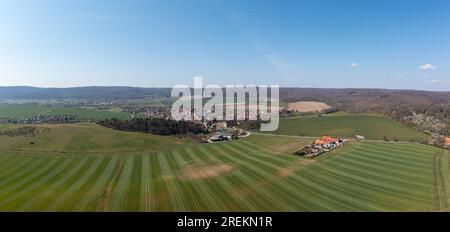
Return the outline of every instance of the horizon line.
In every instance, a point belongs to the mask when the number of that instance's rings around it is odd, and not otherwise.
[[[87,85],[63,87],[48,87],[38,86],[18,85],[4,86],[0,85],[0,88],[26,88],[49,89],[63,89],[86,88],[93,88],[97,87],[104,88],[125,88],[148,89],[171,89],[174,87],[150,87],[146,86],[144,87],[140,86],[116,85]],[[397,88],[385,88],[375,87],[371,88],[365,87],[337,87],[333,88],[329,87],[301,87],[295,86],[297,87],[287,86],[280,86],[280,89],[326,89],[333,90],[331,89],[338,90],[352,89],[365,90],[381,90],[404,91],[411,91],[434,92],[443,92],[445,93],[450,92],[450,90],[437,90],[415,89],[411,89],[407,88],[403,89]],[[194,87],[188,86],[192,89]],[[243,85],[246,86],[248,85]]]

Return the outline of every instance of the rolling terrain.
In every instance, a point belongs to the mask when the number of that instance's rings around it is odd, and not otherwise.
[[[76,125],[47,126],[51,129],[36,136],[34,145],[30,146],[26,137],[8,138],[16,141],[5,141],[5,136],[1,136],[0,167],[0,211],[442,211],[449,210],[449,185],[448,168],[449,156],[445,150],[413,143],[352,142],[317,159],[304,159],[291,154],[294,148],[309,143],[309,139],[286,138],[273,136],[273,147],[270,143],[271,135],[253,135],[247,138],[226,143],[193,145],[188,141],[173,142],[175,138],[125,132],[117,132],[90,124],[80,124],[78,129],[71,127]],[[137,147],[125,141],[136,140],[144,141],[139,150],[129,151],[130,147]],[[107,152],[111,148],[115,149],[122,146],[122,152]],[[63,149],[64,153],[49,152],[55,149]],[[276,145],[283,145],[287,150],[278,149]],[[58,138],[65,134],[72,134],[67,138]],[[76,136],[83,132],[90,136]],[[19,152],[11,148],[24,149]],[[89,143],[83,140],[89,137]]]
[[[112,130],[92,123],[78,123],[74,124],[60,124],[50,125],[42,124],[33,126],[40,130],[39,135],[32,137],[20,136],[14,137],[4,136],[0,136],[0,152],[13,150],[25,153],[27,152],[68,153],[81,153],[104,154],[130,152],[140,151],[140,152],[149,150],[155,152],[167,149],[172,149],[178,146],[191,143],[189,139],[181,139],[174,137],[168,137],[132,132],[128,132]],[[9,125],[8,129],[18,128],[23,127],[20,125]]]

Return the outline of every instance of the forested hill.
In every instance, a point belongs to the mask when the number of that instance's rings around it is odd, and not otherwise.
[[[355,112],[375,112],[382,113],[387,106],[390,112],[392,107],[399,110],[414,111],[420,113],[442,113],[446,112],[450,113],[450,108],[448,107],[450,103],[450,92],[438,92],[414,90],[401,90],[379,89],[325,89],[303,88],[283,88],[280,92],[280,98],[286,102],[305,101],[316,101],[325,102],[341,110]]]
[[[149,88],[127,87],[106,87],[92,86],[90,87],[58,88],[47,88],[25,87],[0,87],[0,99],[125,99],[136,99],[143,98],[147,96],[159,96],[170,97],[170,88]]]
[[[362,101],[382,99],[392,100],[396,102],[401,101],[413,101],[419,103],[432,103],[450,101],[450,92],[440,92],[413,90],[370,89],[349,89],[311,88],[280,88],[280,98],[285,101],[292,101],[311,100],[335,103],[358,99]],[[114,98],[133,99],[142,98],[149,95],[158,96],[170,96],[171,88],[146,88],[122,86],[95,86],[83,87],[61,88],[44,88],[21,86],[4,87],[0,86],[0,98],[5,99],[41,99],[98,98]]]

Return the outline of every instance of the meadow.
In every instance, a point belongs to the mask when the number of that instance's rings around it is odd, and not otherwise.
[[[253,135],[247,138],[225,143],[211,144],[198,144],[169,137],[114,131],[89,124],[81,124],[81,129],[61,142],[61,147],[48,147],[56,142],[59,136],[75,129],[65,124],[34,137],[36,147],[28,147],[26,140],[21,146],[18,141],[31,138],[11,138],[17,141],[5,143],[1,139],[0,164],[0,211],[442,211],[449,210],[449,179],[448,175],[449,155],[445,150],[415,143],[352,142],[317,159],[306,159],[290,154],[294,147],[306,144],[308,140],[273,136],[274,145],[285,145],[286,151],[269,144],[271,136]],[[138,137],[144,142],[138,151],[127,151],[136,145],[120,143],[123,148],[122,152],[102,152],[102,148],[111,149],[120,141],[127,141]],[[90,142],[83,141],[86,136],[78,136],[77,133],[87,133]],[[64,153],[53,153],[52,149],[64,149]],[[14,151],[13,147],[21,147],[22,151]],[[98,144],[94,146],[85,145],[91,143]],[[107,132],[116,136],[106,136]]]
[[[427,140],[428,136],[411,128],[406,127],[391,119],[376,115],[338,113],[320,117],[316,115],[308,116],[281,118],[278,130],[272,133],[283,135],[308,136],[313,136],[315,137],[325,135],[335,136],[347,138],[352,138],[356,135],[361,135],[370,140],[383,140],[386,138],[390,140],[411,141],[421,142]]]
[[[72,153],[77,152],[97,154],[120,154],[138,151],[141,152],[149,150],[155,152],[167,149],[172,149],[182,145],[193,144],[189,139],[172,137],[156,136],[157,135],[112,130],[93,123],[78,123],[74,124],[65,124],[45,125],[47,124],[32,125],[41,131],[36,137],[26,137],[20,136],[16,137],[0,136],[0,151],[14,150],[24,152],[43,152],[60,154],[63,153]],[[22,125],[9,125],[8,129],[22,127]]]

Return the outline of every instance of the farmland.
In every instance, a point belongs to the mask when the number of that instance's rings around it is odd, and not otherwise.
[[[288,103],[286,108],[290,111],[307,112],[320,112],[324,110],[329,109],[332,107],[326,104],[327,103],[319,102],[304,101],[300,101],[298,102]]]
[[[77,120],[101,120],[107,118],[129,119],[132,115],[130,113],[122,112],[104,111],[100,111],[92,109],[84,108],[63,108],[51,107],[43,105],[31,104],[0,104],[0,118],[12,119],[16,119],[29,118],[40,114],[55,115],[76,115]]]
[[[280,124],[278,130],[273,133],[284,135],[311,136],[331,135],[350,138],[359,135],[365,136],[366,139],[383,140],[385,137],[391,140],[397,139],[403,141],[423,141],[427,139],[427,135],[416,131],[414,129],[406,127],[391,119],[376,115],[362,114],[364,115],[352,114],[338,113],[323,117],[315,116],[311,116],[284,118],[280,119]]]
[[[91,109],[79,108],[56,108],[48,112],[49,115],[76,115],[79,120],[100,120],[110,118],[126,119],[130,119],[131,118],[131,114],[123,112],[109,111],[100,111]]]
[[[150,150],[153,151],[158,151],[169,148],[175,148],[179,146],[191,143],[188,139],[180,139],[173,137],[166,137],[147,134],[111,130],[92,123],[76,123],[78,124],[34,125],[41,131],[38,136],[32,137],[16,137],[0,136],[0,151],[15,150],[25,152],[43,152],[60,154],[60,153],[83,152],[81,153],[105,154],[129,152]],[[9,129],[22,126],[19,125],[10,125]]]
[[[50,131],[36,136],[34,147],[29,147],[28,140],[21,145],[18,141],[30,138],[12,138],[8,141],[2,140],[0,155],[0,211],[437,211],[448,210],[449,195],[448,154],[442,149],[411,143],[353,142],[316,160],[309,160],[289,154],[290,150],[280,150],[267,144],[271,136],[253,135],[247,138],[227,143],[213,144],[193,144],[189,141],[178,141],[173,138],[125,132],[117,132],[89,124],[81,124],[79,129],[68,138],[62,138],[61,147],[48,147],[58,144],[54,139],[63,133],[67,134],[75,128],[55,128],[51,127]],[[275,144],[282,144],[288,148],[308,142],[291,138],[274,137]],[[129,147],[136,147],[123,141],[139,139],[146,141],[138,150],[130,151]],[[108,152],[118,140],[122,151]],[[52,149],[63,149],[65,153],[52,153]],[[11,148],[21,146],[23,150],[18,152]],[[77,132],[91,135],[77,137]],[[88,142],[83,141],[85,137],[90,138]],[[94,146],[85,145],[92,143],[98,144]]]
[[[0,104],[0,118],[22,118],[31,117],[38,114],[42,114],[51,110],[51,108],[46,106],[37,105],[33,104],[34,105],[16,104]]]

